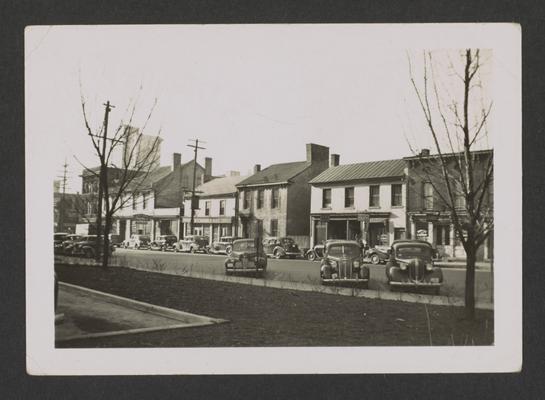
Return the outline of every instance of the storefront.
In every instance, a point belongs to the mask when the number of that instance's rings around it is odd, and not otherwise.
[[[194,223],[193,232],[191,232],[191,221],[190,217],[183,217],[183,225],[184,237],[192,234],[205,236],[209,237],[210,244],[215,241],[219,241],[220,238],[226,236],[232,236],[236,235],[235,230],[236,220],[232,217],[194,217]]]

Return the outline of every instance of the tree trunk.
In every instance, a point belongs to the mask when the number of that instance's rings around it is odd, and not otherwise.
[[[110,242],[109,237],[109,233],[111,229],[112,221],[112,215],[108,212],[107,212],[105,217],[104,234],[103,248],[102,261],[102,268],[108,268],[109,260],[109,255],[110,257],[109,250]]]
[[[465,304],[466,318],[469,320],[473,320],[475,317],[475,274],[476,252],[475,246],[471,243],[467,243],[469,244],[465,250],[467,259],[465,283]]]

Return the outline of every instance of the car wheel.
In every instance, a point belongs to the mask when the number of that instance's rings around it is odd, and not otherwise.
[[[195,250],[192,246],[190,249],[190,253],[193,254],[195,253]]]
[[[307,260],[312,261],[316,260],[316,254],[313,252],[307,254]]]
[[[273,254],[274,256],[274,258],[279,259],[281,258],[281,253],[279,249],[276,249]]]
[[[433,292],[434,295],[440,295],[440,288],[435,288]]]
[[[380,263],[380,259],[378,255],[377,254],[373,254],[372,256],[371,254],[370,260],[372,264],[376,265]]]
[[[393,285],[389,285],[390,292],[397,292],[397,287],[396,287]]]
[[[92,249],[88,248],[87,248],[85,249],[84,250],[84,256],[88,258],[93,258],[94,256],[94,251]]]

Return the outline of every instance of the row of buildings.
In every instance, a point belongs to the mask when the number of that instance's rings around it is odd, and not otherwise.
[[[315,144],[306,144],[306,160],[272,165],[263,168],[256,164],[251,175],[243,176],[235,170],[224,176],[213,176],[212,171],[212,158],[206,158],[204,167],[193,161],[182,163],[180,153],[173,153],[172,165],[157,168],[138,184],[138,191],[128,191],[123,207],[115,214],[114,232],[127,239],[132,234],[145,234],[155,237],[165,234],[173,234],[181,238],[191,234],[207,235],[211,242],[223,236],[251,237],[255,231],[252,227],[259,221],[265,236],[290,236],[304,249],[328,239],[354,239],[360,237],[370,246],[390,244],[394,240],[404,238],[420,238],[430,241],[447,257],[464,257],[465,253],[455,234],[441,188],[440,175],[429,169],[434,157],[426,149],[416,156],[393,160],[376,161],[342,165],[338,154],[330,154],[328,147]],[[87,220],[93,221],[93,196],[97,188],[95,175],[84,171],[82,192],[89,200]],[[491,150],[472,152],[477,170],[482,169],[493,155]],[[493,255],[493,235],[479,251],[479,259],[490,259]],[[191,230],[191,191],[195,176],[196,195],[193,225]],[[463,195],[456,201],[462,214],[465,206]],[[488,208],[493,208],[492,188],[486,201]],[[109,177],[115,182],[115,170]]]

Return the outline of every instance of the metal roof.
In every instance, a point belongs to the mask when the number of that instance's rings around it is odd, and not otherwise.
[[[370,162],[342,165],[329,168],[311,180],[310,183],[315,184],[351,181],[371,179],[400,177],[404,176],[404,171],[407,163],[402,159],[395,160],[375,161]]]
[[[246,186],[263,185],[288,182],[289,180],[305,170],[310,166],[310,163],[303,161],[301,162],[296,162],[276,164],[272,165],[240,182],[237,186]]]
[[[199,196],[212,196],[232,194],[237,192],[236,184],[246,178],[246,176],[227,176],[225,177],[218,177],[197,187],[196,190]]]

